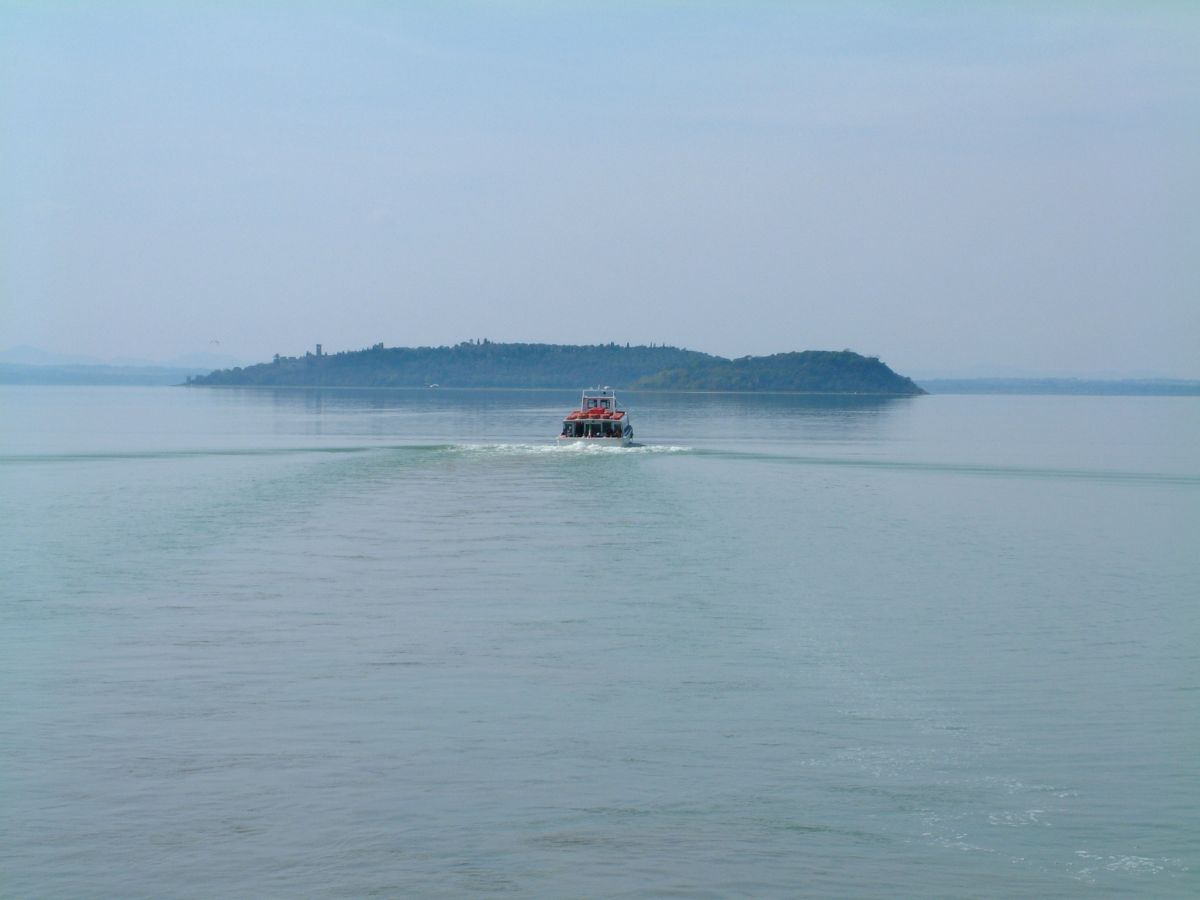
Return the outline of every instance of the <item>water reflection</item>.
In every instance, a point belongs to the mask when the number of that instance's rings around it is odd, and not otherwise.
[[[469,441],[474,440],[529,441],[552,440],[558,433],[561,416],[578,404],[578,391],[567,389],[552,390],[414,389],[276,389],[258,390],[223,389],[233,402],[252,407],[269,407],[273,433],[316,436],[355,435],[380,439]],[[921,398],[852,395],[724,394],[620,391],[619,396],[630,413],[638,442],[680,442],[723,445],[800,441],[810,443],[873,443],[886,439],[896,414],[921,402]]]
[[[645,427],[642,434],[659,433],[672,434],[672,438],[708,444],[807,443],[876,443],[887,438],[896,413],[907,409],[921,398],[842,395],[759,394],[648,394],[640,395],[638,405]]]

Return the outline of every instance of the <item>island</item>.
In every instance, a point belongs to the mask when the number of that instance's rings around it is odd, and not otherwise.
[[[687,391],[776,392],[889,395],[916,395],[926,393],[910,379],[896,373],[880,360],[853,352],[812,350],[728,359],[697,351],[662,345],[567,345],[493,342],[485,339],[438,347],[386,348],[380,343],[364,350],[324,353],[319,344],[314,351],[295,357],[275,356],[272,362],[217,371],[187,379],[188,386],[345,387],[576,388],[593,384],[628,389]]]

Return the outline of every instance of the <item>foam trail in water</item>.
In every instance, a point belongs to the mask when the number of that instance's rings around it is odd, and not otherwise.
[[[448,449],[456,452],[473,453],[484,453],[508,455],[557,454],[653,454],[690,452],[693,448],[671,445],[643,445],[637,444],[626,446],[591,444],[579,442],[538,444],[515,444],[511,443],[489,444],[466,444],[454,445]]]

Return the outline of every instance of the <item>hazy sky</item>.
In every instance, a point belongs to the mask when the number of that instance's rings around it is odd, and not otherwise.
[[[881,357],[902,372],[1148,373],[1200,378],[1200,4],[1153,2],[500,2],[0,2],[0,348],[28,344],[59,352],[157,357],[218,349],[251,360],[301,352],[320,340],[327,349],[453,343],[472,337],[570,343],[665,342],[729,356],[846,347]]]

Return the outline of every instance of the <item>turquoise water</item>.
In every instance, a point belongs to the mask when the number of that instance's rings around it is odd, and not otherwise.
[[[897,400],[626,394],[640,448],[556,447],[552,439],[575,392],[259,391],[153,388],[2,387],[0,451],[0,894],[17,897],[388,896],[1037,896],[1193,896],[1200,892],[1200,453],[1198,398],[931,396]]]

